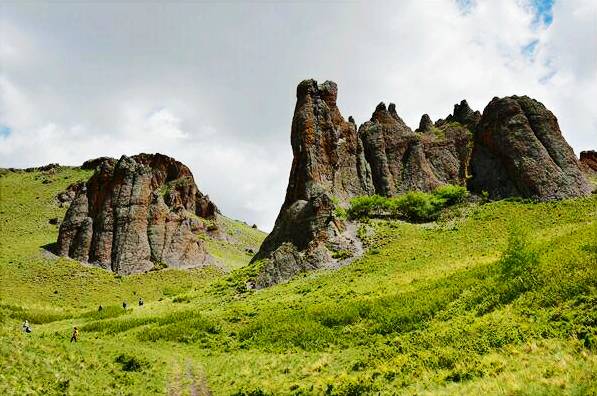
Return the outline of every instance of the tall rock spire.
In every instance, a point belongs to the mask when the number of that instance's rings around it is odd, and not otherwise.
[[[291,139],[293,159],[286,196],[272,232],[265,240],[253,261],[263,260],[267,263],[256,281],[258,288],[287,279],[298,272],[337,263],[333,252],[340,251],[356,254],[360,249],[360,243],[343,220],[335,217],[334,206],[346,204],[351,197],[374,193],[370,171],[364,156],[362,143],[359,138],[354,122],[345,121],[336,104],[337,85],[329,80],[320,85],[315,80],[304,80],[297,86],[297,100],[291,130]]]

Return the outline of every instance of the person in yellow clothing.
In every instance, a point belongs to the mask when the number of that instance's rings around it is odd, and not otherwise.
[[[73,341],[76,342],[78,341],[79,332],[77,328],[78,327],[74,327],[70,342],[71,341],[72,343]]]

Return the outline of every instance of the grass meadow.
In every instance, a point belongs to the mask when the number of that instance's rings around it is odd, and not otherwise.
[[[52,218],[62,218],[66,209],[58,206],[53,198],[69,184],[89,177],[89,172],[63,167],[54,172],[7,172],[0,179],[0,391],[5,394],[113,394],[117,395],[172,394],[256,395],[357,395],[368,394],[429,395],[478,395],[591,395],[597,391],[597,197],[542,203],[512,200],[484,203],[460,203],[443,210],[434,222],[413,224],[397,220],[361,219],[360,232],[366,239],[367,254],[344,268],[301,274],[289,282],[262,290],[239,289],[251,257],[244,248],[259,244],[264,235],[245,224],[226,219],[227,241],[208,241],[208,249],[223,262],[220,266],[188,271],[166,270],[124,277],[46,253],[43,247],[56,241],[58,227],[47,222]],[[69,343],[72,326],[80,327],[80,341]],[[25,335],[20,326],[28,318],[34,331]],[[136,305],[138,296],[146,300],[143,308]],[[128,301],[131,308],[124,312],[121,302]]]

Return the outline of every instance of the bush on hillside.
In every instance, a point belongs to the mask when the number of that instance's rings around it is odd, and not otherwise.
[[[115,362],[120,364],[123,371],[131,372],[135,372],[142,371],[144,368],[149,366],[148,362],[136,357],[125,354],[121,354],[116,357]]]
[[[347,211],[348,217],[352,219],[361,219],[379,217],[401,218],[416,222],[435,220],[443,208],[463,202],[469,194],[466,188],[461,186],[447,185],[438,188],[432,193],[428,193],[416,191],[409,192],[405,194],[390,198],[377,195],[355,197],[350,202],[350,206]]]
[[[430,221],[436,219],[441,209],[446,206],[446,201],[432,194],[421,192],[417,192],[413,191],[400,196],[393,199],[394,203],[394,212],[403,215],[397,217],[403,217],[409,220],[417,222],[424,221]]]
[[[378,216],[390,209],[390,202],[391,198],[383,197],[379,195],[374,195],[370,196],[362,196],[353,198],[350,202],[350,206],[347,211],[349,218],[355,219]]]
[[[464,202],[468,195],[468,191],[465,187],[456,185],[451,185],[447,184],[436,188],[433,194],[437,197],[445,200],[447,205],[453,205]]]
[[[538,254],[530,248],[530,244],[528,240],[528,236],[524,229],[519,226],[512,226],[509,232],[507,246],[500,260],[500,268],[503,276],[509,278],[522,278],[533,273],[538,265]]]
[[[499,261],[499,267],[501,271],[502,285],[502,303],[510,302],[521,294],[529,290],[538,285],[539,281],[538,275],[539,257],[537,252],[530,247],[528,236],[525,230],[519,226],[512,226],[509,232],[508,239],[508,244]]]

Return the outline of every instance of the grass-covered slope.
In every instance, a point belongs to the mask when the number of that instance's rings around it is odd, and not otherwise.
[[[47,171],[3,171],[0,177],[0,282],[0,298],[5,301],[13,301],[23,304],[49,304],[54,307],[79,308],[94,308],[101,304],[120,303],[125,300],[132,304],[140,295],[148,302],[205,286],[206,280],[217,276],[222,270],[227,271],[248,263],[251,257],[245,249],[257,249],[266,234],[241,222],[218,215],[218,223],[223,240],[212,240],[207,236],[208,250],[219,262],[217,268],[186,271],[165,270],[137,276],[121,277],[91,266],[84,266],[75,261],[64,258],[57,259],[44,250],[57,241],[59,224],[50,224],[50,219],[62,220],[67,209],[58,205],[55,197],[73,183],[88,179],[94,171],[68,167],[61,167]]]
[[[594,394],[597,390],[597,334],[597,197],[549,203],[503,202],[456,206],[443,213],[435,223],[412,224],[396,221],[368,221],[359,232],[368,239],[368,254],[341,270],[312,272],[285,284],[258,291],[240,291],[249,267],[228,274],[215,269],[196,271],[162,271],[122,278],[66,259],[44,258],[38,247],[55,241],[57,228],[47,223],[49,217],[60,217],[64,210],[55,206],[53,196],[71,182],[89,176],[79,170],[63,168],[45,185],[41,173],[10,173],[0,178],[0,227],[0,391],[10,394],[206,394],[208,388],[214,395],[313,394],[352,395],[369,394]],[[236,249],[223,242],[209,247],[230,269],[242,267],[249,257],[243,249],[254,236],[245,224],[235,222],[226,227]],[[125,299],[132,303],[141,294],[146,306],[123,311],[118,305]],[[35,323],[31,335],[20,332],[20,324],[25,318]],[[68,343],[73,325],[82,329],[79,343]],[[100,314],[95,310],[99,303],[107,307]]]

